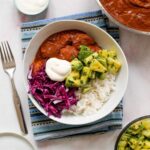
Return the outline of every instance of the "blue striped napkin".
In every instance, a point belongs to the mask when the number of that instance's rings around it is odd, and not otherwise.
[[[33,104],[29,99],[29,105],[31,120],[33,131],[34,136],[36,141],[41,141],[49,139],[60,138],[73,135],[96,133],[98,132],[103,133],[112,130],[116,129],[120,129],[122,127],[123,109],[122,101],[115,110],[110,114],[104,118],[93,123],[85,125],[80,126],[76,126],[66,125],[56,122],[43,115]],[[23,23],[21,27],[22,39],[22,44],[23,54],[25,50],[28,44],[28,43],[35,33],[44,26],[49,23],[58,20],[72,19],[81,20],[97,25],[97,26],[102,28],[105,30],[119,42],[119,29],[116,27],[110,26],[107,17],[100,11],[93,11],[95,12],[90,12],[74,15],[73,15],[57,18],[40,20],[38,21]]]

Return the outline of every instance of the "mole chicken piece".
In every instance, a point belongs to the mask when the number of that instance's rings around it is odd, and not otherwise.
[[[87,35],[88,34],[82,33],[79,33],[75,34],[72,38],[72,45],[79,49],[80,45],[86,45],[86,46],[95,44],[95,43],[94,39]]]
[[[64,32],[62,32],[58,34],[59,33],[57,33],[51,36],[41,45],[40,50],[42,57],[44,58],[57,57],[60,51],[60,49],[64,47],[69,44],[71,40],[71,36],[68,34]]]
[[[60,58],[66,60],[71,61],[72,59],[77,57],[78,56],[78,52],[80,52],[73,46],[69,46],[68,44],[67,46],[61,49],[60,52]]]

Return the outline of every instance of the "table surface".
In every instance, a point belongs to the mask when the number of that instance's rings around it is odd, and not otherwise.
[[[27,103],[27,96],[24,88],[23,79],[22,55],[21,46],[20,23],[23,21],[36,20],[44,18],[48,18],[57,17],[83,12],[98,10],[99,8],[97,5],[95,0],[50,0],[49,7],[47,11],[41,15],[33,17],[28,17],[21,14],[15,8],[13,0],[0,0],[0,41],[8,40],[14,53],[17,64],[17,69],[15,75],[15,82],[23,105],[23,109],[28,127],[29,133],[26,137],[32,142],[37,149],[42,150],[60,150],[74,150],[78,149],[87,150],[100,150],[98,149],[107,150],[112,150],[114,146],[117,137],[120,131],[115,131],[107,133],[102,135],[98,134],[82,136],[61,139],[42,142],[43,143],[35,143],[33,139],[32,131],[30,123],[29,111]],[[141,116],[150,114],[150,94],[149,90],[150,86],[150,36],[146,36],[137,34],[121,29],[120,28],[121,45],[126,56],[129,64],[129,80],[127,89],[124,98],[124,108],[123,127],[129,122],[134,119]],[[4,73],[0,63],[0,119],[1,117],[0,126],[0,132],[15,132],[20,134],[20,131],[12,99],[12,95],[9,80],[6,74]]]

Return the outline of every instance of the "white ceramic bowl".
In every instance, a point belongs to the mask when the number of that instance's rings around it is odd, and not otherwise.
[[[41,6],[37,6],[36,7],[34,3],[34,5],[29,2],[31,1],[23,0],[14,0],[14,3],[17,9],[22,13],[26,15],[31,15],[31,16],[39,14],[46,10],[49,4],[49,0],[45,0],[45,3],[41,5],[41,2],[39,1],[38,0],[36,1],[40,3],[39,5],[40,5]]]
[[[114,93],[111,96],[107,103],[105,103],[103,107],[95,114],[88,116],[67,116],[63,115],[61,118],[57,118],[53,116],[48,117],[50,118],[61,123],[73,125],[78,125],[90,123],[100,119],[106,116],[114,110],[115,108],[119,103],[124,95],[127,86],[128,78],[128,67],[126,59],[124,54],[121,48],[118,44],[108,33],[92,24],[80,21],[66,20],[68,21],[60,21],[52,23],[49,24],[41,29],[32,39],[26,51],[24,59],[24,72],[25,86],[27,91],[29,90],[28,79],[27,81],[27,76],[29,69],[30,66],[33,61],[38,50],[40,46],[43,42],[46,39],[51,35],[57,32],[63,31],[66,30],[75,29],[80,30],[88,34],[95,39],[95,40],[102,48],[109,49],[116,49],[118,54],[118,57],[122,64],[122,67],[117,77],[116,82],[116,89]],[[31,94],[28,94],[30,99],[33,103],[43,114],[47,116],[47,114],[45,111],[38,103],[33,97]]]
[[[149,35],[150,35],[150,32],[148,32],[140,30],[135,29],[127,26],[123,24],[118,21],[111,15],[109,13],[104,7],[100,1],[101,0],[96,0],[97,4],[101,7],[99,8],[102,9],[102,10],[110,20],[120,27],[129,31],[140,34]]]

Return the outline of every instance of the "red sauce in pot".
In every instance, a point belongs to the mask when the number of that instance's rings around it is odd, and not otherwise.
[[[94,40],[94,39],[85,33],[77,30],[70,30],[66,31],[63,31],[52,35],[45,40],[40,47],[37,53],[34,61],[32,65],[33,67],[33,74],[37,74],[36,73],[46,61],[48,59],[53,57],[62,59],[70,61],[74,58],[78,56],[79,50],[80,45],[85,45],[90,47],[92,51],[97,51],[101,49]]]
[[[137,29],[138,30],[150,32],[150,0],[100,0],[100,1],[104,7],[108,12],[111,15],[117,20],[121,23],[131,28]]]

